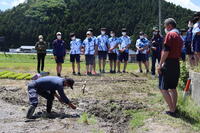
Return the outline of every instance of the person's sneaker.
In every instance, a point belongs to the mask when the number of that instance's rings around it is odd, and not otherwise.
[[[102,73],[105,73],[105,70],[102,70]]]
[[[61,77],[61,74],[59,73],[56,75],[59,77]]]
[[[80,72],[76,73],[79,75],[77,76],[81,76],[81,73]]]
[[[126,73],[125,69],[124,71],[123,69],[123,73]]]
[[[91,72],[87,72],[87,75],[90,76],[93,74]]]
[[[76,75],[76,73],[74,72],[71,74]]]
[[[141,71],[140,69],[140,73],[143,73],[142,69]]]
[[[113,73],[116,73],[116,70],[114,70]]]
[[[93,71],[92,74],[95,75],[97,74],[96,71]]]
[[[112,69],[111,71],[110,69],[110,73],[113,73]]]
[[[29,109],[28,110],[26,117],[28,119],[32,119],[33,118],[33,114],[36,108],[36,107],[31,105]]]
[[[170,116],[175,117],[176,117],[176,113],[175,112],[167,111],[165,113]]]

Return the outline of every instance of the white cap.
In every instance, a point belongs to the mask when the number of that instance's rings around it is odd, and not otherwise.
[[[90,34],[91,36],[92,32],[90,31],[88,31],[87,30],[86,35]]]
[[[44,37],[41,35],[38,36],[39,39]]]
[[[61,32],[57,32],[56,35],[62,35]]]

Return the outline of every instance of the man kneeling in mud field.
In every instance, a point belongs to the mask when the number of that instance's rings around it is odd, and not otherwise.
[[[43,77],[31,82],[28,86],[28,91],[30,106],[26,117],[29,119],[35,118],[33,116],[33,114],[38,104],[38,94],[46,99],[47,99],[47,103],[46,107],[47,115],[51,113],[52,106],[54,98],[54,96],[57,97],[57,98],[61,103],[69,105],[72,109],[76,109],[76,106],[73,105],[67,97],[64,92],[64,88],[67,87],[71,87],[69,88],[73,89],[74,80],[72,79],[56,77],[57,76],[45,76],[47,77]],[[58,95],[57,93],[58,91]]]

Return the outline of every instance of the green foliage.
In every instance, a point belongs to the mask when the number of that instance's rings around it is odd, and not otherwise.
[[[2,71],[4,72],[0,72],[0,78],[3,79],[3,78],[14,79],[22,80],[23,79],[29,80],[35,75],[32,75],[28,73],[17,73],[9,71]]]
[[[153,116],[154,115],[156,114],[154,112],[150,112],[142,110],[128,110],[126,111],[125,112],[125,113],[132,116],[132,119],[130,121],[130,127],[134,129],[137,128],[138,128],[144,125],[145,120],[148,119],[148,118]]]
[[[32,79],[34,75],[30,75],[24,78],[26,80],[31,80]]]
[[[0,76],[0,78],[7,78],[13,75],[15,73],[13,72],[8,72]]]
[[[180,93],[179,96],[178,102],[178,106],[177,108],[179,117],[188,123],[190,123],[191,124],[193,129],[197,131],[199,131],[200,129],[200,106],[197,105],[191,98],[192,97],[186,97],[186,99],[184,99],[182,93]]]
[[[16,77],[17,80],[21,80],[26,78],[27,77],[31,75],[29,74],[21,74],[20,76]]]
[[[91,124],[96,124],[97,121],[94,115],[90,116],[85,112],[81,115],[81,116],[79,120],[80,123]]]
[[[125,26],[128,30],[128,34],[132,37],[133,41],[133,45],[130,47],[134,48],[136,39],[138,38],[139,31],[145,31],[151,39],[152,26],[153,27],[158,25],[158,0],[92,0],[29,0],[28,3],[21,4],[11,10],[8,10],[0,14],[0,35],[6,36],[7,44],[6,46],[11,47],[18,47],[22,45],[34,45],[36,41],[39,34],[43,34],[46,41],[51,43],[54,40],[56,31],[61,31],[66,42],[69,42],[69,38],[68,36],[70,32],[75,32],[79,38],[84,39],[86,30],[90,27],[94,29],[95,36],[96,35],[100,34],[100,27],[106,27],[110,30],[115,30],[118,36],[121,36],[121,28]],[[177,21],[179,28],[184,28],[187,26],[186,21],[192,16],[193,12],[189,10],[174,5],[166,2],[162,0],[162,14],[163,20],[168,17],[174,17]]]
[[[189,77],[189,71],[187,67],[186,68],[186,63],[185,62],[181,62],[180,69],[180,78],[178,88],[182,90],[185,88],[187,81]]]
[[[12,75],[7,78],[15,79],[23,74],[21,73],[16,73]]]
[[[9,72],[10,71],[2,71],[1,73],[0,71],[0,76],[1,76]]]

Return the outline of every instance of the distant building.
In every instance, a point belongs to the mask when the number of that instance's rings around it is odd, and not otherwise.
[[[20,49],[20,52],[25,53],[36,53],[35,46],[22,46],[18,49]]]

